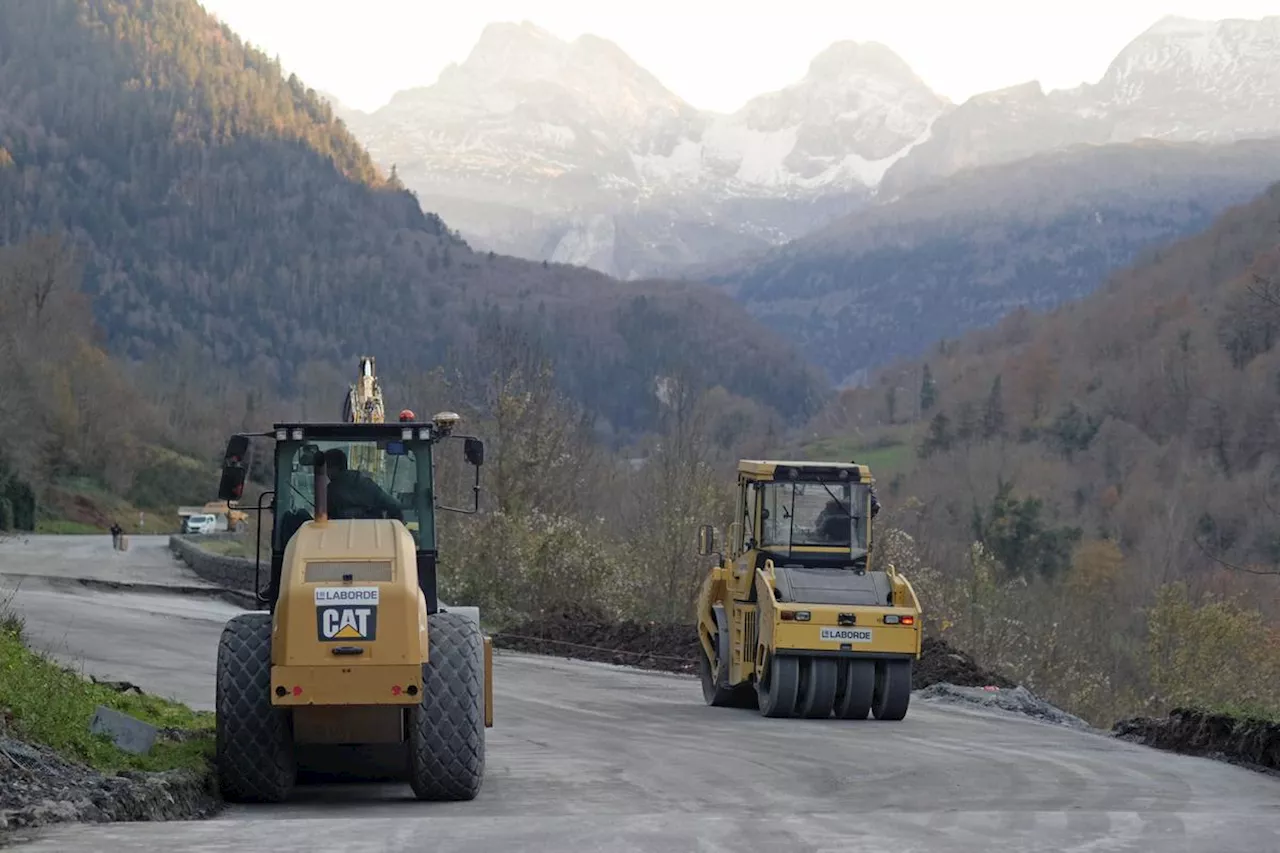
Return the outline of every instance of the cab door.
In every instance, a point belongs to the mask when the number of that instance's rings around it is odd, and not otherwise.
[[[740,536],[734,544],[735,559],[726,585],[729,599],[731,632],[730,681],[735,684],[744,682],[753,674],[758,636],[757,616],[755,603],[755,570],[761,533],[759,486],[755,482],[739,478],[738,515],[740,522]]]

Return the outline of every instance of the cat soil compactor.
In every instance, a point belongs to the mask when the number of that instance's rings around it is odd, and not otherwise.
[[[738,466],[737,520],[728,528],[727,553],[718,552],[714,528],[704,525],[699,531],[699,554],[718,558],[702,586],[698,604],[702,689],[707,705],[756,707],[763,716],[859,719],[901,720],[908,710],[913,661],[919,658],[922,640],[921,607],[910,582],[890,565],[879,565],[872,548],[873,480],[868,468],[854,463],[743,461]]]
[[[436,585],[437,551],[435,513],[440,509],[471,513],[478,510],[484,444],[477,438],[453,434],[459,416],[446,412],[420,423],[406,410],[400,422],[277,423],[270,433],[233,435],[226,450],[219,497],[233,502],[243,497],[251,436],[274,442],[274,486],[257,499],[258,517],[269,507],[272,526],[269,578],[258,597],[265,611],[237,615],[224,627],[217,656],[215,765],[221,794],[230,802],[279,802],[288,797],[308,752],[336,749],[360,770],[373,765],[368,755],[390,756],[391,778],[407,779],[418,800],[469,800],[477,796],[485,769],[485,728],[492,725],[492,647],[473,614],[440,605]],[[448,438],[463,440],[465,458],[475,469],[475,507],[455,509],[437,503],[433,451]]]

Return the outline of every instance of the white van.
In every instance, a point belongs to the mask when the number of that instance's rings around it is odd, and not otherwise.
[[[217,521],[216,516],[209,514],[194,514],[186,517],[183,527],[183,533],[207,534],[215,532],[217,525]]]

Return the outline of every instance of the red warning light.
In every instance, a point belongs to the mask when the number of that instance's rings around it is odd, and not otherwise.
[[[394,696],[398,696],[401,694],[402,690],[400,686],[396,685],[397,686],[393,686],[391,691]]]
[[[302,695],[302,688],[299,686],[294,686],[292,690],[292,694],[296,697]]]
[[[402,409],[399,415],[399,422],[412,422],[416,420],[416,415],[411,409]]]

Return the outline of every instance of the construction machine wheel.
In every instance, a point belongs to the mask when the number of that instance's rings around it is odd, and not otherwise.
[[[236,616],[227,623],[222,633],[217,656],[215,753],[219,787],[223,799],[233,802],[280,802],[286,799],[296,780],[296,765],[289,712],[271,705],[271,614],[253,612]]]
[[[806,658],[801,661],[801,683],[799,692],[798,715],[806,718],[819,719],[830,717],[836,697],[839,675],[838,661],[830,658]]]
[[[410,710],[409,733],[410,783],[416,797],[421,800],[473,800],[480,790],[484,769],[485,750],[484,677],[484,652],[483,637],[477,622],[462,613],[440,612],[428,617],[429,662],[423,665],[423,693],[419,704]]]
[[[902,720],[907,713],[911,688],[912,665],[910,660],[878,661],[872,709],[875,718],[879,720]]]
[[[758,699],[754,687],[748,683],[730,687],[719,686],[711,664],[704,649],[699,657],[699,669],[704,701],[710,707],[756,708]]]
[[[834,707],[834,715],[841,719],[865,719],[871,711],[876,683],[876,663],[872,660],[845,660],[840,662],[839,682]]]
[[[799,698],[800,666],[799,658],[789,655],[774,655],[769,663],[766,679],[757,683],[758,707],[761,714],[767,717],[789,717],[794,716]]]

